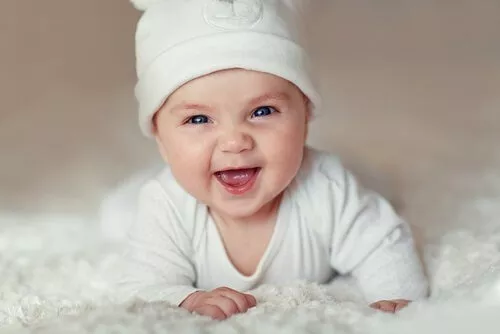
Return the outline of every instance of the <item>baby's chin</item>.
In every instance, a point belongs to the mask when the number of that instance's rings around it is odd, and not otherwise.
[[[208,204],[210,211],[218,215],[229,219],[240,220],[254,220],[267,219],[275,214],[279,207],[279,201],[281,196],[279,194],[267,200],[257,197],[244,198],[229,200],[216,200]]]
[[[236,201],[232,203],[214,203],[213,205],[209,205],[211,212],[215,212],[218,215],[232,219],[239,220],[252,219],[250,218],[254,217],[261,211],[265,204],[257,203],[248,203],[252,201],[246,200]]]

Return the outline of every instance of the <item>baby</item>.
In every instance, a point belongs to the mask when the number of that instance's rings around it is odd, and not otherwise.
[[[139,119],[144,134],[155,139],[161,154],[169,166],[144,185],[139,194],[138,216],[128,234],[125,267],[119,283],[127,294],[151,301],[162,300],[200,314],[221,320],[256,306],[256,299],[247,292],[263,284],[277,285],[299,280],[326,284],[337,274],[353,275],[370,306],[385,311],[394,312],[404,307],[411,301],[428,295],[428,285],[416,252],[409,227],[394,211],[388,202],[373,192],[363,189],[335,156],[309,148],[305,144],[310,120],[319,110],[320,101],[307,69],[307,57],[297,41],[298,8],[288,0],[173,0],[141,1],[134,3],[145,11],[136,29],[138,81],[136,95],[140,106]]]

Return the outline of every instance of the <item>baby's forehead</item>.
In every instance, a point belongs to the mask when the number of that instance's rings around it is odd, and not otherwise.
[[[183,85],[171,94],[169,100],[179,100],[200,101],[221,100],[244,101],[244,102],[264,100],[272,100],[293,101],[298,96],[302,97],[303,93],[292,83],[278,76],[262,72],[240,69],[232,69],[212,73],[192,80]]]
[[[230,68],[232,69],[227,69],[213,72],[202,76],[191,81],[200,81],[203,79],[214,81],[222,82],[233,81],[238,81],[242,82],[260,84],[265,83],[269,83],[273,85],[282,85],[286,86],[293,85],[291,82],[277,75],[271,73],[258,71],[249,69],[237,68]]]

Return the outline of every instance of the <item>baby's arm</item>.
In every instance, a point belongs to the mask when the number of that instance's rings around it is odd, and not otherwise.
[[[128,234],[125,253],[117,271],[117,287],[125,298],[136,297],[146,301],[165,301],[169,303],[203,315],[207,315],[217,319],[224,319],[232,314],[244,312],[249,308],[255,306],[255,299],[251,296],[226,288],[220,288],[213,291],[204,291],[194,288],[196,274],[192,258],[192,245],[191,238],[172,203],[159,185],[152,181],[142,189],[139,197],[138,216],[136,220]]]
[[[127,235],[125,251],[117,271],[117,286],[122,295],[128,297],[136,297],[148,301],[166,301],[174,305],[179,305],[189,295],[197,291],[193,286],[195,278],[195,269],[191,260],[192,249],[190,239],[180,222],[177,212],[160,186],[153,180],[143,187],[139,195],[137,216]]]
[[[428,283],[418,256],[408,224],[399,217],[387,201],[375,193],[362,189],[351,174],[344,170],[343,175],[335,187],[336,198],[335,202],[336,218],[332,240],[332,265],[339,273],[344,274],[350,273],[355,278],[369,303],[374,307],[384,310],[388,307],[398,308],[403,307],[410,301],[426,297],[428,293]]]

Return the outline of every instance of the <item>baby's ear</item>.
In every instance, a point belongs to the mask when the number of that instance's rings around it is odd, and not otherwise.
[[[162,140],[158,133],[158,131],[155,131],[154,136],[155,140],[157,144],[158,150],[165,163],[168,163],[168,155]]]
[[[308,122],[311,120],[313,111],[312,112],[313,106],[311,101],[302,91],[302,101],[306,110],[306,121]]]

